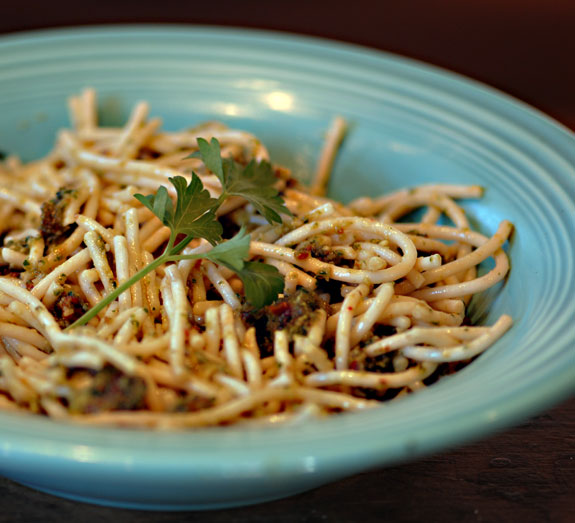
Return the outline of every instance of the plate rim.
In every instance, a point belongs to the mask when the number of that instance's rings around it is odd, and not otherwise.
[[[214,34],[218,33],[241,37],[258,37],[306,45],[326,47],[332,50],[353,52],[363,55],[370,55],[374,58],[382,58],[420,70],[424,70],[443,77],[448,76],[452,80],[464,83],[473,88],[485,90],[489,94],[505,99],[509,102],[522,106],[534,115],[539,117],[568,134],[571,138],[575,138],[575,131],[537,107],[522,99],[484,81],[468,76],[453,69],[404,54],[367,45],[329,37],[293,32],[295,31],[241,26],[237,25],[221,25],[217,24],[169,22],[149,23],[136,22],[132,23],[122,22],[118,23],[89,23],[77,25],[64,25],[42,28],[18,30],[0,34],[0,49],[4,44],[24,43],[28,40],[35,41],[43,38],[56,39],[64,36],[87,37],[102,33],[130,34],[135,35],[141,32],[149,32],[159,35],[163,32],[176,31],[183,33],[203,33]]]

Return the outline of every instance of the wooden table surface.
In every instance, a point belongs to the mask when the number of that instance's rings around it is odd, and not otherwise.
[[[575,126],[575,6],[574,0],[406,0],[402,2],[355,0],[351,2],[323,1],[253,1],[183,2],[168,0],[146,4],[140,0],[100,0],[88,3],[54,0],[47,2],[0,2],[0,34],[38,28],[100,23],[193,23],[263,28],[324,37],[364,45],[422,60],[469,76],[508,93],[536,107],[573,130]],[[392,468],[371,471],[295,497],[252,507],[211,512],[153,513],[106,508],[64,500],[28,489],[0,477],[0,522],[101,522],[251,521],[304,522],[342,521],[374,521],[575,522],[575,399],[570,399],[514,428],[474,444]]]

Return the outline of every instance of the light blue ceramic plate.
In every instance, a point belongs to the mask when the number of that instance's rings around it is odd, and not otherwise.
[[[36,488],[67,497],[113,505],[154,509],[181,509],[231,506],[269,500],[318,486],[366,469],[411,459],[506,428],[566,397],[575,389],[575,245],[575,138],[569,131],[543,115],[506,96],[455,75],[380,52],[324,41],[262,32],[186,27],[117,27],[58,31],[9,36],[0,39],[0,149],[31,159],[49,150],[56,130],[67,124],[66,97],[86,86],[95,86],[102,97],[105,122],[122,121],[136,100],[150,100],[153,114],[163,117],[167,128],[187,127],[205,119],[218,119],[256,133],[269,146],[273,159],[304,175],[314,164],[323,133],[335,113],[344,115],[353,125],[338,159],[331,194],[346,201],[362,194],[377,194],[402,186],[436,181],[480,184],[486,187],[485,199],[465,204],[473,221],[484,233],[492,233],[501,219],[510,219],[517,227],[510,250],[513,268],[506,285],[474,301],[472,313],[477,321],[491,322],[502,313],[511,313],[516,324],[504,338],[466,369],[421,393],[373,411],[271,430],[227,428],[168,434],[68,426],[37,418],[0,413],[0,474]]]

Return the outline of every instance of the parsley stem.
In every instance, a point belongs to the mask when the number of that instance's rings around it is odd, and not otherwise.
[[[185,254],[181,255],[173,254],[175,255],[170,255],[168,259],[165,261],[170,261],[174,262],[184,260],[191,260],[200,259],[204,257],[204,254]]]
[[[190,260],[203,258],[203,254],[198,254],[178,255],[177,253],[187,245],[192,238],[188,236],[174,247],[168,253],[167,249],[156,259],[148,265],[143,268],[105,297],[96,305],[88,311],[77,320],[66,328],[66,330],[86,324],[108,305],[117,299],[120,295],[131,287],[135,283],[143,278],[149,273],[165,263],[170,262],[174,262],[182,260]]]
[[[166,255],[170,253],[173,247],[175,242],[176,236],[173,230],[172,230],[169,237],[168,242],[162,254],[162,256]]]
[[[194,255],[177,255],[181,250],[186,247],[193,238],[190,234],[174,246],[174,238],[172,234],[166,247],[161,255],[148,265],[143,268],[105,297],[77,320],[66,328],[66,330],[86,324],[108,305],[114,301],[124,292],[129,289],[132,285],[163,264],[172,261],[177,261],[187,259],[197,259],[202,257],[202,254]]]
[[[105,297],[77,320],[66,328],[65,331],[76,327],[81,326],[86,324],[108,305],[117,299],[121,294],[127,290],[138,281],[167,261],[170,261],[170,255],[165,251],[159,257],[143,268]]]
[[[194,239],[194,236],[190,235],[188,235],[174,247],[170,249],[170,255],[172,255],[177,254],[189,244],[192,239]]]

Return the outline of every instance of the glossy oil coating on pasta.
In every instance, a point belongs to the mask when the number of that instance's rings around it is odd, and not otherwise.
[[[375,198],[360,198],[346,207],[324,196],[333,157],[345,131],[345,122],[337,117],[320,154],[315,182],[309,190],[299,185],[283,167],[275,166],[277,186],[293,216],[283,216],[283,223],[270,225],[243,198],[229,198],[217,213],[229,238],[243,225],[251,235],[250,258],[275,266],[284,277],[284,291],[274,303],[257,311],[245,302],[242,281],[229,269],[205,260],[183,260],[158,267],[118,297],[85,326],[67,329],[84,312],[154,259],[169,239],[170,230],[132,195],[153,193],[162,184],[175,196],[167,178],[197,173],[213,197],[221,191],[220,181],[193,154],[199,137],[218,139],[224,155],[244,164],[250,160],[268,160],[267,150],[255,136],[213,122],[172,134],[160,131],[160,120],[148,117],[147,103],[137,104],[124,128],[98,127],[95,94],[91,89],[70,100],[73,129],[60,131],[53,151],[43,159],[25,165],[13,156],[0,163],[0,409],[22,410],[73,422],[170,429],[224,424],[292,422],[348,410],[371,408],[422,388],[456,370],[493,344],[512,324],[505,314],[491,326],[466,325],[466,308],[472,296],[502,281],[510,267],[503,247],[513,228],[504,220],[491,238],[471,230],[466,215],[455,199],[481,197],[480,186],[431,185],[402,190]],[[194,239],[183,253],[204,252],[212,248],[207,241]],[[490,270],[478,277],[477,266],[491,257]],[[415,210],[423,208],[420,222],[404,221]]]

